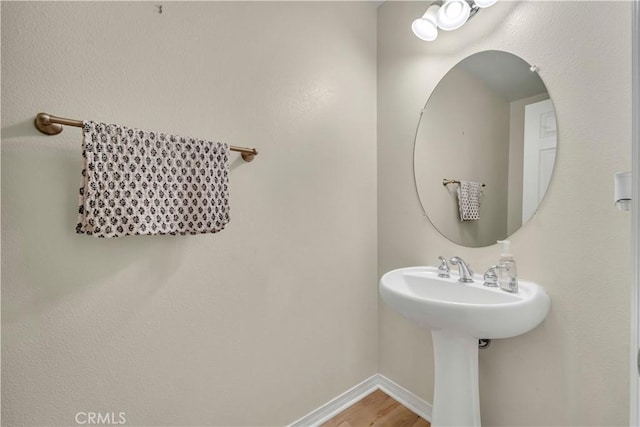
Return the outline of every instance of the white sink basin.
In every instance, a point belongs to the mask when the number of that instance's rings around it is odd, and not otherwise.
[[[380,293],[384,301],[395,311],[422,326],[432,329],[446,329],[466,334],[478,338],[507,338],[525,333],[537,326],[546,316],[550,307],[549,297],[540,286],[531,282],[519,281],[519,293],[509,293],[497,288],[483,286],[483,278],[477,274],[474,278],[475,283],[463,283],[458,281],[458,274],[451,271],[451,278],[439,278],[437,267],[409,267],[391,271],[382,276],[380,283]]]
[[[431,329],[434,352],[434,397],[431,423],[432,427],[451,426],[481,426],[480,415],[478,378],[478,338],[508,338],[528,332],[542,322],[550,308],[550,300],[543,288],[533,282],[519,281],[519,291],[515,293],[506,292],[500,289],[483,286],[483,278],[478,275],[474,276],[475,283],[463,283],[458,281],[458,274],[451,271],[451,278],[439,278],[437,267],[409,267],[391,271],[383,275],[380,281],[380,293],[382,298],[391,309],[424,327]]]

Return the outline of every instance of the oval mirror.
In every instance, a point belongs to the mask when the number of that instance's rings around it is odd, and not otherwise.
[[[557,139],[555,110],[546,88],[534,67],[515,55],[500,51],[483,51],[467,57],[451,69],[438,84],[429,98],[419,121],[414,147],[414,172],[417,191],[426,215],[439,232],[455,243],[470,247],[488,246],[513,234],[534,214],[548,187],[554,167]]]

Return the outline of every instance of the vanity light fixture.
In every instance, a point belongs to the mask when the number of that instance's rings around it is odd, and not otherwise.
[[[486,8],[491,6],[497,2],[497,0],[475,0],[474,2],[476,6],[477,6],[480,8]]]
[[[425,41],[432,41],[436,39],[438,35],[437,15],[440,8],[440,5],[431,5],[421,18],[414,20],[412,24],[412,30],[417,37]]]
[[[449,31],[457,29],[466,23],[470,16],[471,12],[471,5],[465,0],[444,0],[443,4],[439,9],[436,20],[438,25],[442,30]]]
[[[497,0],[440,0],[433,3],[426,11],[423,16],[413,21],[412,25],[412,29],[415,35],[419,38],[426,41],[432,41],[436,39],[438,35],[438,29],[450,31],[460,28],[462,26],[482,8],[486,8],[491,6],[497,2]]]

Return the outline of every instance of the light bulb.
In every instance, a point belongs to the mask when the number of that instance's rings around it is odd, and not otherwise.
[[[437,24],[442,30],[449,31],[459,28],[467,21],[470,15],[470,7],[466,0],[446,0],[437,13]]]
[[[435,5],[431,5],[427,10],[422,17],[413,21],[412,26],[412,30],[417,37],[425,41],[432,41],[436,39],[438,35],[438,30],[436,22],[436,15],[441,6]]]
[[[498,1],[496,0],[474,0],[474,4],[480,8],[485,8],[489,7],[493,5]]]

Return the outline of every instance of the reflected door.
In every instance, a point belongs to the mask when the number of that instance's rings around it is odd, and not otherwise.
[[[527,105],[525,109],[525,123],[523,177],[523,206],[522,213],[523,225],[534,214],[548,186],[550,181],[556,154],[557,140],[557,133],[555,113],[551,99]]]

